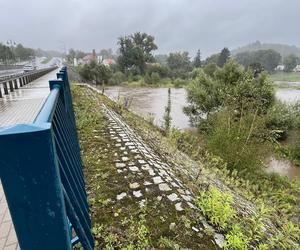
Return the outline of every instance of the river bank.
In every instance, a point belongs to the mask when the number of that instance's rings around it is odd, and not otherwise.
[[[129,101],[130,109],[154,124],[159,127],[162,127],[164,117],[165,107],[168,101],[168,88],[157,88],[116,86],[114,87],[106,87],[104,91],[107,96],[113,100],[118,102],[125,98]],[[195,128],[190,124],[189,117],[183,112],[183,108],[187,105],[186,96],[186,92],[184,88],[172,88],[171,91],[171,123],[173,127],[183,131],[195,132]],[[300,183],[300,168],[294,165],[286,159],[281,159],[278,157],[273,156],[274,160],[271,161],[266,158],[266,164],[269,168],[266,170],[278,173],[292,179],[297,179]],[[294,103],[300,100],[300,90],[294,89],[292,84],[289,88],[276,88],[276,95],[277,99],[283,101],[283,102]]]
[[[178,166],[175,173],[189,188],[196,197],[200,197],[201,192],[209,193],[215,187],[222,192],[229,193],[234,200],[233,204],[236,215],[230,224],[237,225],[242,229],[242,240],[247,239],[249,245],[252,239],[248,234],[253,226],[258,226],[256,222],[263,223],[264,233],[263,241],[267,244],[278,244],[284,239],[291,239],[281,244],[289,244],[295,240],[294,233],[286,231],[282,228],[292,221],[299,223],[299,196],[300,188],[295,184],[291,184],[286,180],[280,180],[276,177],[269,177],[262,175],[254,181],[242,179],[235,175],[230,174],[226,169],[226,164],[220,159],[205,153],[202,149],[188,141],[189,134],[178,135],[175,144],[174,137],[164,137],[159,130],[148,122],[125,110],[118,104],[114,104],[99,95],[98,98],[107,105],[118,112],[126,122],[145,142],[166,161],[173,166]],[[87,163],[94,162],[98,167],[97,160],[99,148],[88,140],[85,144],[92,148],[84,150],[84,153],[91,151],[91,155]],[[83,113],[85,117],[95,113],[91,106]],[[105,156],[109,160],[111,150],[106,147]],[[101,179],[98,180],[92,179],[91,190]],[[264,206],[264,211],[268,211],[267,214],[262,215],[261,206]],[[229,236],[234,232],[230,231],[219,230],[225,232]],[[211,221],[211,214],[208,214],[204,217]],[[291,197],[287,200],[278,199],[280,197]],[[254,219],[254,215],[263,217],[259,219]],[[250,224],[253,218],[256,225]],[[95,135],[99,141],[102,136]],[[275,240],[271,235],[277,235]],[[202,207],[203,211],[201,217],[206,210]],[[109,166],[105,162],[103,166]],[[180,146],[177,141],[181,141]],[[91,193],[96,193],[92,189]],[[182,152],[178,151],[179,147]],[[93,136],[89,139],[93,140]]]

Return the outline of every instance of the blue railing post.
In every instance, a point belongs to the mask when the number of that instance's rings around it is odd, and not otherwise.
[[[20,246],[21,250],[70,250],[71,248],[69,229],[63,192],[61,185],[60,175],[58,165],[51,126],[51,122],[37,125],[19,125],[9,128],[0,130],[0,152],[5,152],[0,159],[0,174],[2,183]]]
[[[58,79],[49,81],[50,93],[45,103],[36,118],[33,124],[27,125],[20,125],[0,130],[0,152],[6,152],[0,159],[0,175],[21,249],[26,250],[69,250],[79,241],[84,250],[92,250],[94,246],[94,241],[91,229],[91,223],[80,154],[80,150],[69,84],[66,69],[62,69],[57,75]]]

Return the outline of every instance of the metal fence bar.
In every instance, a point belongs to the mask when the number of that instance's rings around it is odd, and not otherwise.
[[[87,200],[78,139],[69,83],[66,69],[62,69],[57,75],[58,79],[49,82],[51,91],[45,103],[33,124],[29,125],[18,125],[11,128],[0,130],[0,152],[10,152],[0,159],[0,175],[16,231],[20,246],[22,250],[48,250],[52,249],[65,250],[72,249],[73,245],[80,242],[84,250],[93,250],[94,242],[91,230],[91,222]],[[19,83],[24,85],[30,81],[36,79],[39,75],[25,76],[19,79]],[[77,234],[72,240],[72,228]]]
[[[0,163],[1,166],[0,171],[1,179],[8,204],[18,239],[21,250],[50,250],[54,249],[67,250],[71,250],[70,243],[69,226],[67,222],[67,217],[57,160],[53,139],[52,131],[50,122],[38,125],[18,125],[0,132],[0,151],[6,153],[1,156]]]

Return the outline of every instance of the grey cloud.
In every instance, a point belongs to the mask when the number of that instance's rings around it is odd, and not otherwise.
[[[194,54],[199,47],[204,55],[208,55],[221,49],[225,46],[232,48],[257,40],[268,42],[288,43],[300,46],[300,37],[297,28],[299,20],[298,13],[300,9],[300,0],[294,0],[164,0],[57,0],[0,0],[0,41],[4,42],[10,39],[20,42],[27,46],[38,47],[49,49],[62,49],[64,43],[69,48],[74,48],[86,50],[106,48],[116,48],[116,41],[119,36],[138,31],[144,31],[155,36],[161,54],[179,50],[186,50]]]

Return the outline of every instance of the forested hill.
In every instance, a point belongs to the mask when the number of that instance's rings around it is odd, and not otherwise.
[[[237,53],[249,51],[263,50],[272,49],[276,51],[281,54],[282,57],[286,57],[288,55],[293,54],[297,56],[298,57],[300,57],[300,48],[296,46],[292,45],[281,44],[269,43],[262,43],[258,41],[255,42],[241,47],[240,47],[231,51],[233,55],[236,55]]]

